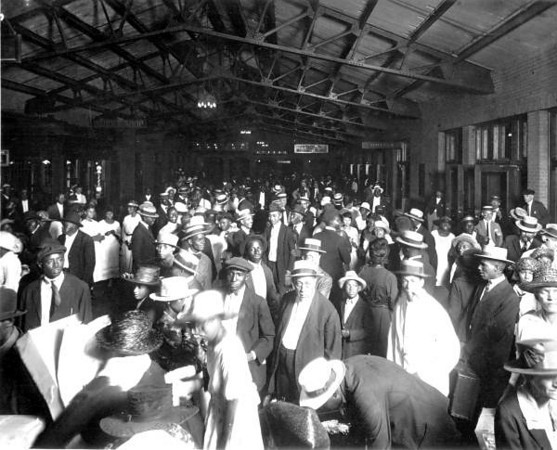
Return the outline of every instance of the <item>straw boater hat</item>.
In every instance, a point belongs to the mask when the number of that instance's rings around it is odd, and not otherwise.
[[[376,183],[373,187],[373,191],[379,190],[378,191],[381,193],[385,192],[384,191],[384,190],[380,185]]]
[[[361,284],[362,289],[364,289],[368,286],[365,280],[359,277],[355,271],[347,271],[344,277],[340,278],[338,282],[339,287],[342,289],[347,281],[352,280],[356,281]]]
[[[371,207],[369,203],[365,201],[361,203],[360,208],[367,209],[369,211],[371,211]]]
[[[403,276],[414,276],[422,278],[427,278],[431,276],[425,273],[425,272],[423,263],[413,260],[401,260],[401,266],[400,270],[394,272],[395,274]]]
[[[471,235],[467,233],[461,233],[461,234],[455,237],[451,243],[453,248],[457,248],[455,247],[461,242],[468,242],[474,248],[481,251],[481,247],[477,240]]]
[[[132,356],[150,353],[158,348],[162,345],[163,339],[162,335],[156,330],[152,328],[152,323],[148,316],[143,311],[135,310],[124,312],[119,318],[114,318],[111,324],[103,328],[96,333],[96,338],[98,346],[120,356]]]
[[[155,245],[168,245],[176,248],[180,248],[178,244],[179,239],[177,235],[169,232],[160,232],[157,237],[157,240],[155,241]]]
[[[534,217],[530,216],[524,216],[519,220],[515,221],[516,226],[521,230],[531,233],[537,233],[542,229],[542,225],[538,223],[538,219]]]
[[[229,198],[227,194],[222,193],[215,196],[215,203],[218,205],[225,205],[229,200]]]
[[[310,201],[309,197],[305,194],[304,194],[299,197],[298,201],[303,201],[310,202]]]
[[[380,228],[384,230],[385,230],[386,233],[391,233],[390,227],[389,226],[387,222],[382,219],[380,220],[375,220],[373,224],[373,227],[376,228]]]
[[[124,278],[125,280],[134,284],[150,286],[155,286],[160,284],[160,267],[155,266],[144,265],[146,266],[140,266],[135,273],[132,278]]]
[[[146,217],[154,218],[158,218],[159,216],[154,205],[150,202],[143,202],[139,207],[138,212],[141,216]]]
[[[547,235],[557,239],[557,224],[553,223],[547,223],[545,229],[544,229],[540,231],[540,234]]]
[[[514,262],[507,259],[507,254],[508,252],[506,248],[497,247],[490,245],[485,245],[481,253],[476,253],[475,256],[481,259],[485,259],[498,261],[503,262],[507,264],[511,264]]]
[[[309,261],[303,260],[293,262],[295,263],[291,272],[291,278],[306,277],[320,277],[321,275],[317,273],[315,265]]]
[[[419,222],[424,222],[424,212],[419,209],[415,208],[411,208],[409,212],[405,212],[404,214],[405,216],[410,218]]]
[[[151,293],[150,298],[155,301],[168,302],[179,300],[195,295],[198,291],[197,289],[189,289],[188,278],[181,276],[174,276],[172,277],[163,278],[160,283],[160,288],[158,293]]]
[[[519,220],[528,215],[526,210],[522,209],[524,208],[517,207],[512,209],[511,209],[509,213],[511,217],[515,220]]]
[[[538,270],[534,271],[534,276],[531,282],[521,284],[520,286],[524,291],[531,292],[535,292],[539,289],[544,288],[557,287],[557,269],[541,264],[539,265]]]
[[[186,204],[182,202],[175,202],[174,205],[174,207],[178,213],[179,214],[184,214],[189,211]]]
[[[299,250],[312,251],[314,251],[320,253],[326,253],[326,251],[322,249],[321,242],[319,239],[311,238],[306,238],[304,241],[303,245],[299,245]]]
[[[249,208],[245,208],[245,209],[238,210],[236,213],[236,221],[239,222],[249,217],[250,216],[254,216],[254,215]]]
[[[118,438],[129,438],[136,434],[150,430],[165,429],[171,424],[181,424],[198,413],[198,408],[194,406],[173,406],[172,398],[172,389],[171,385],[158,386],[151,385],[147,386],[138,386],[131,389],[127,392],[127,409],[119,414],[101,419],[100,426],[105,433]]]
[[[549,376],[553,376],[557,375],[557,341],[549,339],[531,339],[518,342],[516,344],[519,355],[518,359],[510,361],[503,367],[508,371],[525,375]]]
[[[128,207],[132,207],[139,208],[139,203],[135,200],[130,200],[127,204]]]
[[[4,286],[0,286],[0,321],[11,319],[18,317],[26,313],[26,311],[22,311],[17,309],[17,292]]]
[[[205,290],[195,296],[191,305],[190,311],[181,317],[180,321],[187,322],[203,322],[215,318],[226,319],[236,317],[237,314],[230,313],[225,311],[223,294],[219,291],[215,290]]]
[[[337,205],[342,203],[342,202],[344,198],[345,197],[341,194],[343,193],[335,193],[333,197],[333,203]]]
[[[404,230],[401,235],[396,238],[396,241],[402,245],[419,249],[427,249],[429,245],[424,242],[424,236],[417,232],[409,230]]]
[[[475,217],[471,215],[465,215],[461,220],[462,223],[471,222],[475,222]]]
[[[204,222],[204,217],[200,215],[198,216],[193,216],[183,231],[184,235],[182,240],[186,240],[200,234],[208,234],[211,230],[211,225]]]
[[[319,357],[310,362],[303,368],[298,377],[298,382],[300,386],[300,398],[299,402],[300,406],[312,408],[316,410],[326,403],[329,398],[333,395],[344,379],[346,368],[344,364],[341,360],[327,360],[323,357]]]

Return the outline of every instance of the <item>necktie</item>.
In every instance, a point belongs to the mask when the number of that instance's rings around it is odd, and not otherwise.
[[[490,221],[487,221],[486,224],[487,235],[488,241],[489,242],[490,238],[491,240],[490,227]]]
[[[50,312],[49,311],[50,315],[51,318],[54,314],[56,309],[61,303],[61,299],[58,287],[56,285],[53,281],[51,281],[52,295],[51,299]]]

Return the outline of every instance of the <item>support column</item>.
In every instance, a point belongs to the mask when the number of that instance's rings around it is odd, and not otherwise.
[[[116,144],[114,146],[114,150],[117,155],[117,165],[119,169],[119,197],[122,202],[126,202],[133,198],[137,198],[135,190],[135,158],[136,136],[135,130],[131,129],[125,129],[118,133]]]
[[[549,130],[550,122],[550,115],[548,111],[542,110],[528,113],[528,138],[527,147],[528,151],[527,168],[527,174],[528,186],[523,186],[523,188],[528,187],[536,191],[536,199],[548,207],[549,193],[550,157],[550,144],[549,140],[550,134]]]

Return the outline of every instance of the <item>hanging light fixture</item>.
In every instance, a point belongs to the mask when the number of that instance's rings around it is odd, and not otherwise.
[[[215,109],[217,106],[217,102],[215,96],[210,92],[211,88],[210,81],[206,81],[207,85],[205,86],[205,81],[203,87],[198,88],[198,95],[197,108],[202,109]],[[209,35],[206,36],[205,51],[204,62],[202,72],[209,71]],[[207,17],[207,22],[206,27],[209,28],[209,22]]]

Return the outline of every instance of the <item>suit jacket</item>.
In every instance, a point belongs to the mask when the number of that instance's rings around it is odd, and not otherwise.
[[[283,292],[285,283],[285,274],[287,270],[292,270],[295,258],[296,240],[296,236],[292,229],[287,227],[282,222],[280,225],[277,241],[277,259],[276,261],[278,277],[278,285],[276,286],[279,292]],[[269,254],[271,234],[271,227],[268,227],[265,231],[265,238],[268,244],[266,254],[268,260],[268,254]]]
[[[248,287],[246,287],[240,308],[237,324],[237,335],[240,339],[244,347],[246,353],[252,351],[256,354],[256,359],[248,363],[253,380],[259,391],[263,388],[266,382],[267,367],[266,362],[273,348],[275,332],[275,327],[269,309],[265,300]],[[227,295],[224,291],[222,295]]]
[[[543,204],[539,201],[533,199],[530,215],[537,218],[540,224],[544,226],[549,222],[550,218],[549,212]],[[528,212],[529,210],[528,206],[529,205],[525,204],[521,206]]]
[[[62,219],[58,208],[56,203],[54,203],[47,208],[47,212],[50,219],[53,220],[58,220]],[[64,205],[64,213],[66,210],[66,205]]]
[[[342,344],[342,358],[343,360],[352,356],[363,354],[369,354],[373,348],[371,340],[374,326],[374,321],[371,309],[360,296],[345,323],[343,321],[346,301],[341,301],[339,313],[342,329],[348,330],[349,334],[348,338],[343,338]]]
[[[518,401],[516,388],[510,385],[496,408],[495,421],[495,436],[497,449],[512,449],[516,450],[529,449],[551,449],[551,445],[544,429],[528,429],[525,417],[522,412]]]
[[[262,261],[261,264],[265,278],[267,290],[266,299],[272,317],[275,324],[277,323],[279,311],[280,311],[280,295],[277,290],[274,281],[272,273],[268,266]],[[246,278],[246,286],[253,291],[255,291],[253,279],[248,272],[248,276]]]
[[[93,274],[96,261],[94,243],[90,236],[78,230],[74,241],[68,255],[69,265],[69,272],[84,281],[90,285],[93,283]],[[66,235],[62,234],[58,239],[63,246],[66,240]]]
[[[59,290],[61,300],[61,304],[56,308],[54,313],[50,320],[52,322],[74,314],[78,314],[78,319],[85,323],[87,323],[92,320],[92,312],[90,292],[89,286],[83,281],[70,273],[65,273],[63,282]],[[19,302],[20,302],[19,308],[22,310],[27,310],[27,314],[22,316],[21,327],[24,332],[37,327],[41,326],[41,289],[42,277],[28,284],[22,291]]]
[[[498,223],[491,221],[490,226],[490,232],[489,241],[496,246],[501,247],[503,246],[503,234],[500,226]],[[488,239],[486,224],[484,220],[480,220],[475,228],[477,235],[478,242],[483,245],[485,245],[485,239]]]
[[[426,250],[429,257],[429,262],[434,269],[437,270],[437,255],[435,241],[429,230],[422,224],[418,227],[417,232],[424,236],[424,242],[429,246]]]
[[[131,248],[133,260],[132,267],[134,273],[136,272],[139,266],[155,262],[156,254],[155,239],[150,229],[147,228],[143,222],[139,222],[132,235],[131,244]]]
[[[513,234],[506,237],[504,247],[508,249],[507,259],[517,262],[521,257],[524,252],[525,251],[537,248],[542,244],[537,239],[533,239],[528,249],[522,250],[520,237],[514,234]]]
[[[299,374],[306,365],[315,358],[323,356],[327,359],[340,359],[342,352],[340,320],[337,312],[332,304],[316,291],[299,337],[295,354],[294,369],[292,376],[292,382],[297,382]],[[269,387],[269,393],[273,393],[275,389],[275,375],[278,365],[278,354],[280,345],[288,324],[297,295],[297,291],[292,291],[285,294],[283,298],[279,322],[276,329],[276,335],[274,343],[273,361],[271,367]]]
[[[322,248],[326,253],[322,255],[320,262],[321,268],[331,276],[334,282],[336,282],[343,276],[345,272],[343,264],[349,265],[350,261],[350,256],[351,248],[349,240],[345,237],[343,237],[334,231],[327,228],[316,234],[313,238],[321,240]]]
[[[494,408],[503,393],[509,378],[509,373],[503,369],[503,365],[510,357],[514,341],[514,330],[519,310],[519,299],[512,286],[504,279],[480,299],[486,285],[485,282],[477,286],[472,298],[467,321],[468,327],[467,340],[463,350],[463,358],[480,380],[480,397],[481,407]]]
[[[303,244],[306,238],[311,238],[312,236],[312,228],[305,224],[301,227],[300,233],[297,232],[292,225],[289,225],[289,229],[295,234],[296,238],[296,252],[297,256],[299,256],[299,252],[298,247],[302,244]]]

